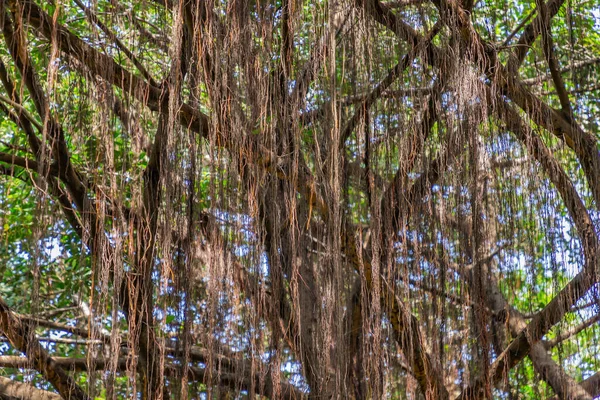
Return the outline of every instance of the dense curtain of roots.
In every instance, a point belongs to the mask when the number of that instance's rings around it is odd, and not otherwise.
[[[469,5],[454,1],[381,3],[377,0],[312,2],[244,0],[167,2],[71,1],[48,4],[26,0],[5,0],[1,6],[4,32],[2,110],[7,133],[2,133],[4,152],[35,160],[35,168],[2,158],[4,203],[8,199],[8,183],[21,178],[36,199],[35,226],[28,244],[32,297],[12,307],[40,314],[52,285],[43,266],[75,257],[72,291],[65,294],[77,310],[60,318],[88,329],[87,345],[66,354],[86,358],[83,367],[55,367],[85,371],[86,381],[76,381],[89,396],[161,398],[205,398],[261,394],[270,398],[477,398],[515,389],[508,371],[543,342],[547,343],[597,313],[596,280],[597,166],[596,135],[576,126],[580,116],[550,109],[539,94],[519,80],[513,49],[498,50],[477,34],[471,23]],[[559,347],[541,347],[567,374],[575,362]],[[65,230],[76,244],[50,243],[52,251],[40,250],[50,229]],[[574,378],[560,375],[564,390],[579,390]],[[555,391],[551,379],[530,356],[537,374]],[[598,328],[591,324],[597,335],[585,353],[598,350]],[[542,32],[543,50],[549,37]]]

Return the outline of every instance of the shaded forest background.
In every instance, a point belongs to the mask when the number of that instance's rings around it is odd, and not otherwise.
[[[599,149],[600,5],[597,0],[399,0],[332,0],[315,2],[295,0],[0,0],[0,399],[244,399],[484,399],[591,399],[600,395],[599,255],[600,156]]]

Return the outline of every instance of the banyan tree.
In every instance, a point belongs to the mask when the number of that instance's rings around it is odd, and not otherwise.
[[[542,399],[591,399],[600,395],[600,241],[600,127],[600,3],[596,0],[402,0],[398,1],[364,0],[0,0],[0,399]]]

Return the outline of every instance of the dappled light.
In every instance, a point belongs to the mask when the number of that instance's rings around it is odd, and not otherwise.
[[[600,396],[600,301],[598,295],[599,254],[600,155],[598,145],[600,42],[597,1],[545,1],[400,0],[277,1],[107,0],[0,0],[0,261],[0,397],[26,399],[305,399],[590,399]]]

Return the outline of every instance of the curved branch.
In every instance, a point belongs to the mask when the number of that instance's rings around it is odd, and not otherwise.
[[[6,111],[9,112],[9,116],[14,122],[22,127],[26,134],[28,142],[34,154],[38,154],[41,147],[41,140],[36,135],[36,133],[33,128],[36,127],[40,133],[43,131],[43,127],[32,117],[27,114],[20,113],[15,116],[7,107]],[[5,64],[0,59],[0,79],[7,93],[10,97],[11,103],[21,105],[21,100],[16,88],[7,71]]]
[[[14,347],[27,355],[25,361],[43,375],[45,379],[49,381],[61,395],[64,399],[85,400],[90,400],[87,395],[63,369],[54,359],[50,357],[46,351],[36,339],[34,330],[31,329],[30,325],[24,322],[12,312],[4,300],[0,298],[0,330],[9,340]]]

